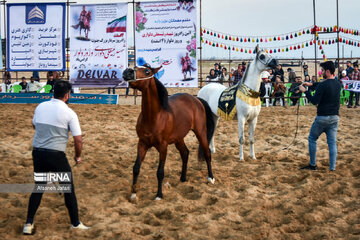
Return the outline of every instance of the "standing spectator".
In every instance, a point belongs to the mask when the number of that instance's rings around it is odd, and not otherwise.
[[[19,84],[22,88],[21,92],[25,92],[28,84],[25,77],[22,77],[22,82],[19,83]]]
[[[55,81],[60,79],[60,77],[59,72],[55,71],[48,71],[47,74],[47,79],[49,79],[49,76],[52,75],[54,80],[55,80]]]
[[[349,75],[354,69],[351,67],[351,61],[347,61],[347,68],[345,69],[347,73],[346,75],[350,78]]]
[[[221,76],[222,72],[221,67],[219,63],[215,63],[214,66],[215,73],[219,78]]]
[[[218,77],[215,73],[215,70],[213,69],[211,69],[208,76],[207,75],[206,81],[209,82],[218,82]]]
[[[316,159],[316,154],[317,148],[316,144],[317,140],[322,133],[325,132],[329,149],[330,166],[329,167],[330,171],[335,171],[337,154],[337,146],[336,142],[338,125],[339,119],[340,97],[341,83],[334,79],[335,75],[335,64],[331,61],[320,63],[325,81],[321,82],[316,90],[315,94],[312,96],[310,91],[306,91],[305,87],[301,86],[299,88],[301,92],[305,92],[307,98],[313,105],[317,105],[317,115],[311,127],[308,139],[310,160],[309,165],[301,168],[301,169],[312,170],[317,170]]]
[[[239,81],[240,83],[243,75],[242,69],[242,65],[240,64],[238,64],[238,66],[237,70],[234,71],[233,76],[233,81],[231,85],[233,86],[239,83]]]
[[[302,95],[302,93],[299,89],[299,87],[302,83],[302,79],[301,76],[297,76],[299,77],[296,77],[294,84],[293,82],[289,90],[292,94],[291,93],[290,99],[292,103],[292,106],[295,106],[297,103],[299,99]]]
[[[222,84],[229,84],[229,75],[226,68],[224,66],[222,69],[222,72],[219,79],[219,83]]]
[[[35,82],[33,77],[30,77],[30,81],[27,85],[26,92],[33,93],[35,93],[42,87],[40,83],[39,82]]]
[[[243,61],[242,64],[242,69],[241,67],[242,74],[244,74],[246,70],[246,62]]]
[[[54,92],[54,87],[56,80],[54,78],[53,72],[50,72],[46,75],[48,75],[48,77],[46,85],[51,85],[52,87],[51,91],[50,91],[51,93]]]
[[[62,172],[71,173],[71,168],[65,153],[68,140],[68,133],[70,130],[74,139],[75,154],[74,159],[77,165],[82,162],[81,156],[83,140],[82,142],[81,130],[78,118],[75,112],[67,106],[69,100],[72,87],[70,83],[65,81],[58,81],[55,85],[54,98],[48,101],[39,104],[35,110],[34,116],[32,122],[35,129],[35,133],[32,145],[33,149],[32,154],[33,158],[34,172],[42,173],[55,172]],[[90,228],[82,224],[79,219],[77,201],[73,181],[73,175],[70,179],[71,190],[70,193],[64,193],[65,203],[69,213],[71,222],[71,228],[81,229],[85,230]],[[34,218],[42,198],[43,192],[37,193],[33,192],[30,197],[26,222],[23,229],[23,234],[32,234],[34,230]],[[36,182],[36,184],[43,184],[43,182]]]
[[[270,77],[270,73],[267,71],[263,71],[261,75],[262,83],[261,81],[260,88],[260,97],[262,102],[265,102],[265,104],[268,108],[269,104],[269,99],[271,92],[271,81],[269,77]]]
[[[341,73],[341,79],[340,77],[341,82],[343,80],[349,80],[349,76],[348,78],[346,70],[343,70]]]
[[[271,97],[274,98],[273,102],[273,106],[276,106],[277,101],[279,100],[280,104],[281,105],[285,107],[285,104],[284,95],[286,91],[286,87],[284,85],[281,80],[281,76],[279,75],[277,75],[276,78],[275,83],[273,83],[273,85],[274,89],[272,94]],[[281,102],[282,99],[282,104]]]
[[[305,82],[311,82],[310,76],[309,75],[305,75],[304,83]]]
[[[296,74],[294,70],[290,68],[287,69],[288,75],[288,82],[291,83],[295,83],[296,78]]]
[[[349,102],[347,106],[348,108],[352,108],[354,95],[355,95],[355,104],[354,108],[357,108],[359,105],[359,92],[350,91]],[[357,63],[354,63],[354,70],[352,72],[351,76],[351,80],[358,81],[360,81],[360,73],[359,68]]]
[[[304,62],[303,66],[303,70],[304,76],[307,76],[308,74],[308,65]]]
[[[33,71],[33,73],[32,77],[34,77],[34,80],[38,82],[40,81],[39,72],[37,71]]]
[[[11,76],[10,72],[6,71],[3,76],[4,80],[5,88],[5,92],[12,86],[10,86],[11,84]]]
[[[278,64],[274,70],[273,79],[272,77],[272,82],[275,82],[277,76],[280,76],[281,83],[282,81],[284,84],[284,70],[283,72],[282,65],[280,64]]]

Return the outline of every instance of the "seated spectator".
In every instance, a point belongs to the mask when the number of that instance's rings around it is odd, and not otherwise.
[[[206,81],[209,82],[218,82],[218,76],[216,74],[214,69],[211,69],[208,76],[207,75]]]
[[[297,103],[299,99],[302,95],[302,93],[299,89],[299,87],[302,83],[302,79],[300,76],[296,77],[294,84],[293,82],[289,90],[291,93],[290,99],[292,103],[292,106],[295,106]]]
[[[294,70],[290,68],[287,69],[288,75],[288,82],[291,83],[295,83],[296,79],[296,74]]]
[[[54,92],[53,89],[54,91],[54,87],[56,80],[54,78],[53,72],[51,71],[46,75],[48,75],[48,79],[46,84],[49,85],[53,86],[52,87],[51,91],[49,92]]]
[[[285,104],[284,95],[286,91],[286,87],[284,85],[281,80],[281,75],[277,75],[274,83],[273,84],[274,89],[272,94],[271,97],[274,98],[273,102],[273,106],[276,106],[277,101],[279,100],[280,104],[281,105],[285,107]],[[282,102],[280,100],[281,98]]]
[[[309,75],[305,75],[304,83],[305,82],[311,82],[310,76]]]
[[[224,84],[224,83],[228,84],[229,79],[229,75],[226,68],[224,68],[226,67],[222,68],[222,72],[219,78],[219,82],[220,84]]]
[[[30,81],[27,85],[26,92],[32,93],[36,93],[39,89],[41,89],[42,86],[41,85],[39,82],[35,81],[34,77],[30,77]]]
[[[22,77],[22,82],[18,84],[22,87],[21,93],[22,91],[22,93],[26,91],[27,85],[28,84],[25,77]]]
[[[282,65],[280,64],[279,63],[273,71],[273,78],[271,79],[273,83],[274,82],[276,81],[276,77],[279,75],[282,83],[283,81],[284,83],[284,72],[282,68]]]

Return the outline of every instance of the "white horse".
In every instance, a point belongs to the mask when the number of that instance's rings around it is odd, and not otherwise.
[[[244,159],[243,153],[244,135],[244,127],[246,121],[249,125],[250,157],[256,159],[254,148],[254,134],[257,122],[257,119],[261,109],[260,99],[258,97],[252,98],[246,95],[242,95],[242,100],[237,93],[236,101],[237,117],[238,121],[239,135],[240,151],[239,156],[240,160]],[[244,93],[248,93],[253,96],[258,96],[261,82],[260,74],[267,68],[273,68],[277,65],[277,61],[265,52],[259,50],[258,45],[256,48],[256,57],[248,66],[241,82],[238,83],[238,88],[242,88]],[[219,119],[218,110],[218,104],[221,94],[225,89],[226,87],[217,83],[212,83],[201,88],[197,96],[207,101],[212,111],[215,122],[215,131]],[[210,148],[211,152],[215,153],[214,136],[210,143]],[[245,100],[251,100],[246,102]]]

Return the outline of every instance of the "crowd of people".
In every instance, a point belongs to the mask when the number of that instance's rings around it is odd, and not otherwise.
[[[22,86],[21,87],[20,93],[35,93],[39,91],[43,86],[40,83],[39,71],[33,71],[32,75],[29,80],[31,81],[29,83],[26,78],[26,77],[22,76],[20,84],[12,84],[12,80],[11,73],[7,71],[4,74],[4,83],[5,89],[1,89],[1,85],[0,88],[0,92],[5,91],[6,91],[12,87],[10,86],[18,85]],[[46,85],[51,85],[51,89],[50,92],[53,92],[55,82],[61,78],[61,74],[59,72],[53,71],[48,71],[46,75],[47,80]]]
[[[260,88],[260,95],[261,99],[266,107],[271,105],[275,106],[278,104],[285,107],[286,103],[285,99],[289,99],[289,105],[295,106],[302,96],[306,104],[307,101],[303,94],[299,90],[299,86],[305,84],[307,89],[314,91],[319,83],[324,80],[320,70],[319,72],[319,76],[314,75],[310,77],[308,65],[305,63],[301,66],[303,74],[299,75],[291,68],[287,68],[287,77],[280,63],[273,69],[268,69],[261,74],[261,78],[262,80]],[[215,63],[213,68],[210,70],[209,74],[206,78],[206,83],[215,82],[231,87],[237,84],[241,81],[246,69],[246,63],[244,62],[238,65],[237,69],[231,68],[229,73],[226,67],[222,67],[220,63]],[[339,69],[339,76],[334,76],[338,80],[360,80],[360,72],[358,62],[351,63],[349,60],[345,69],[341,67]],[[350,94],[347,105],[348,108],[357,108],[359,104],[360,93],[349,91]],[[342,96],[346,95],[343,88],[342,92]]]

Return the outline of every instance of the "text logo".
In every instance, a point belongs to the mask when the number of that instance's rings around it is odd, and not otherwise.
[[[44,173],[34,172],[34,178],[35,182],[71,182],[71,172],[64,172],[48,173]]]
[[[45,24],[46,20],[46,5],[44,4],[35,5],[31,4],[32,5],[26,5],[26,24]]]

